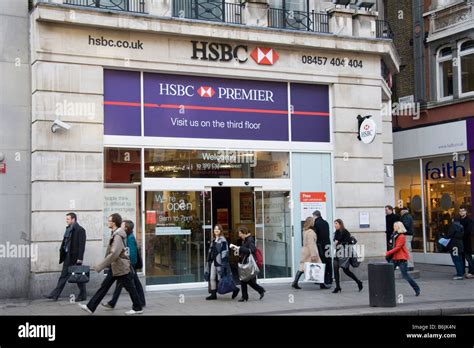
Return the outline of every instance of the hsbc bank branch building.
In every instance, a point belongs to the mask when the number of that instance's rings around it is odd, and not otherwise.
[[[61,266],[56,260],[63,235],[65,213],[75,211],[87,232],[85,263],[94,265],[102,258],[110,233],[106,226],[107,215],[117,212],[135,222],[135,231],[144,262],[142,277],[148,291],[206,286],[203,272],[213,225],[221,224],[229,241],[237,245],[239,226],[248,227],[265,257],[260,282],[287,282],[297,269],[302,241],[302,221],[318,208],[331,225],[334,218],[341,218],[365,250],[365,259],[381,259],[385,251],[385,204],[393,204],[394,195],[391,115],[381,111],[390,110],[391,76],[399,70],[399,59],[382,16],[382,8],[346,8],[322,1],[248,1],[244,2],[143,0],[118,1],[34,0],[29,16],[31,92],[31,241],[38,249],[38,258],[30,263],[30,294],[35,297],[53,285]],[[371,116],[366,129],[371,140],[360,141],[358,116]],[[70,125],[70,129],[51,127],[58,119]],[[231,255],[231,267],[236,268],[238,257]]]

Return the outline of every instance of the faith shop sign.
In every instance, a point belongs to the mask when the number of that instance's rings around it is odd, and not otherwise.
[[[292,128],[292,141],[313,142],[329,142],[329,108],[328,87],[321,85],[291,84],[290,90],[293,105],[289,105],[288,84],[283,82],[258,81],[150,73],[143,73],[143,134],[141,134],[141,101],[140,89],[125,95],[124,90],[129,90],[128,86],[135,88],[140,85],[140,75],[136,73],[109,70],[105,71],[105,127],[105,135],[141,135],[149,137],[163,137],[282,141],[289,141],[289,124]]]

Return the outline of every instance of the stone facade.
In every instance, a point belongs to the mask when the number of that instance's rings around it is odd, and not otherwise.
[[[103,150],[104,146],[103,123],[103,67],[130,70],[140,70],[228,77],[330,84],[333,143],[327,147],[334,155],[335,215],[347,222],[347,226],[365,246],[366,257],[380,258],[385,250],[385,223],[383,207],[393,201],[393,179],[385,174],[385,167],[393,165],[391,126],[391,116],[381,114],[382,103],[388,103],[391,97],[389,89],[380,75],[382,57],[394,73],[399,67],[399,58],[390,40],[376,40],[372,35],[371,15],[360,14],[368,23],[358,26],[356,32],[362,37],[352,37],[352,31],[336,36],[311,33],[271,30],[250,26],[229,26],[215,23],[167,18],[169,11],[163,4],[170,1],[150,1],[149,15],[144,16],[59,5],[62,1],[55,1],[57,5],[38,2],[30,17],[32,86],[31,97],[33,108],[31,122],[32,134],[31,145],[32,167],[31,179],[32,243],[38,246],[40,256],[37,261],[31,263],[31,296],[37,296],[54,282],[60,267],[57,263],[58,249],[64,227],[64,215],[70,210],[78,212],[78,221],[87,229],[87,250],[85,258],[88,264],[93,264],[103,257]],[[275,48],[281,57],[275,66],[261,66],[254,64],[240,65],[236,62],[213,62],[190,59],[190,40],[247,44],[251,47],[262,45]],[[308,65],[302,64],[302,55],[325,56],[331,58],[363,60],[363,68]],[[377,136],[374,143],[365,146],[357,138],[357,118],[359,114],[372,116],[377,125]],[[143,43],[143,49],[136,50],[96,45],[93,40],[101,38]],[[67,131],[51,132],[51,124],[57,117],[73,126]],[[359,229],[359,215],[361,211],[370,213],[371,221],[370,229]],[[84,104],[85,109],[68,108]]]

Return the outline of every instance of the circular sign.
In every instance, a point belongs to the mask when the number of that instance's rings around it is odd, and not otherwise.
[[[373,142],[376,136],[376,125],[374,121],[370,119],[365,119],[362,123],[359,130],[359,135],[362,142],[366,144],[369,144]]]

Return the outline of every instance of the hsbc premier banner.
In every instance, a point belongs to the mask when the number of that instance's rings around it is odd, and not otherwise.
[[[292,106],[289,106],[288,89],[287,83],[176,75],[156,73],[143,73],[144,136],[158,137],[283,141],[289,141],[289,123],[288,116],[291,109],[292,140],[307,142],[329,142],[329,106],[327,86],[296,84],[291,84]],[[141,124],[136,115],[141,113],[141,103],[136,94],[140,95],[140,88],[136,91],[137,74],[123,71],[106,70],[104,95],[105,113],[104,129],[106,135],[140,135]]]

